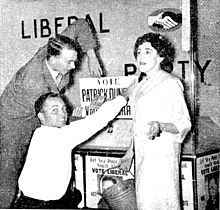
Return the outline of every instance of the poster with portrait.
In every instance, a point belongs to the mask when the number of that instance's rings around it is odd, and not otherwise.
[[[214,153],[197,158],[197,185],[198,205],[198,209],[203,210],[218,210],[219,208],[219,170],[220,152],[215,152],[217,153]]]
[[[105,208],[109,208],[108,204],[104,200],[100,194],[104,190],[112,186],[110,185],[116,184],[121,181],[128,179],[134,179],[134,164],[132,164],[130,172],[126,172],[114,167],[119,163],[120,157],[116,156],[117,157],[111,157],[99,155],[85,155],[75,154],[75,165],[76,169],[75,174],[76,187],[82,194],[82,200],[79,205],[79,207],[98,208],[100,209]],[[84,158],[84,168],[82,166]]]

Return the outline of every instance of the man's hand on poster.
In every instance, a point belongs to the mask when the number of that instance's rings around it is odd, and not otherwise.
[[[85,109],[81,106],[77,106],[79,107],[75,107],[73,110],[72,116],[75,117],[80,118],[84,118],[86,116],[85,111]]]
[[[123,90],[120,95],[122,96],[127,100],[129,100],[129,96],[130,96],[133,90],[136,86],[138,84],[136,79],[134,79],[128,87],[123,89]]]
[[[161,13],[155,16],[149,16],[148,19],[148,24],[149,26],[153,26],[153,24],[157,24],[161,26],[165,29],[169,29],[174,27],[178,25],[178,23],[173,20],[170,16],[167,16],[163,17],[163,14],[164,12]]]
[[[88,57],[88,66],[90,73],[90,74],[92,77],[96,77],[101,78],[99,77],[103,76],[103,71],[97,58],[95,53],[93,49],[91,51],[90,49],[87,53]]]
[[[98,110],[102,104],[106,101],[106,96],[100,96],[96,95],[93,100],[92,100],[90,104],[90,108],[93,109]],[[81,118],[87,117],[86,116],[86,112],[84,107],[80,106],[76,107],[73,110],[72,117]]]
[[[95,109],[99,109],[102,104],[106,101],[106,95],[102,96],[98,95],[96,95],[93,100],[92,100],[90,104],[90,108]]]

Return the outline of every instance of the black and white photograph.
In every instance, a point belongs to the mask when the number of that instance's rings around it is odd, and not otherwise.
[[[95,0],[0,0],[0,169],[0,209],[79,209],[146,210],[219,210],[220,115],[220,0],[212,0]]]

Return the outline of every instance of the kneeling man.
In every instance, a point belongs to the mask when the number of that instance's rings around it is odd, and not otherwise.
[[[71,122],[68,126],[66,124],[68,116],[67,113],[67,107],[61,95],[54,93],[47,93],[43,95],[36,101],[35,106],[36,113],[41,123],[41,127],[37,128],[34,133],[30,144],[25,164],[18,181],[21,195],[13,206],[15,208],[68,208],[62,202],[62,198],[65,194],[70,183],[72,166],[71,157],[71,152],[74,147],[88,139],[104,127],[118,114],[122,107],[126,105],[128,95],[131,93],[129,88],[114,99],[106,102],[99,108],[97,112],[83,119]]]

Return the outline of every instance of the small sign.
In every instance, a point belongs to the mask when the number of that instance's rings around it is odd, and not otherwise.
[[[182,160],[181,163],[181,175],[182,191],[182,195],[183,203],[182,201],[183,209],[186,210],[192,210],[194,209],[193,198],[194,197],[193,194],[194,193],[193,188],[193,175],[192,164],[192,160]]]
[[[116,96],[120,95],[122,91],[130,85],[133,81],[137,79],[137,77],[135,76],[119,76],[117,77],[112,77],[90,78],[81,78],[79,79],[80,83],[80,94],[81,106],[84,108],[86,116],[90,115],[96,112],[97,110],[93,108],[90,107],[90,104],[93,99],[98,95],[99,96],[105,96],[107,100],[111,100],[115,98]],[[128,118],[126,119],[132,118],[132,108],[128,101],[127,105],[123,107],[118,116],[118,118]]]
[[[212,153],[214,154],[207,155],[197,158],[197,184],[198,204],[198,209],[200,210],[213,209],[219,209],[219,171],[220,153]]]

